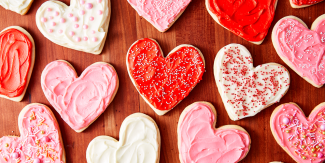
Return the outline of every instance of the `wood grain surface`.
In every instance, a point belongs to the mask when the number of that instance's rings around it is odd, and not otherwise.
[[[193,0],[183,14],[167,32],[161,33],[143,18],[139,16],[126,0],[112,0],[112,15],[106,43],[102,55],[96,55],[80,52],[59,46],[46,39],[40,32],[36,26],[35,17],[36,11],[45,0],[35,0],[29,12],[24,17],[0,7],[0,30],[13,25],[17,25],[26,29],[34,38],[36,45],[36,59],[33,74],[26,94],[22,102],[14,102],[4,99],[0,99],[0,136],[11,135],[19,135],[17,119],[22,108],[30,103],[36,102],[46,104],[53,110],[61,129],[67,156],[67,163],[86,163],[86,149],[90,141],[98,135],[107,135],[118,139],[119,131],[122,122],[128,115],[138,112],[144,113],[152,117],[157,123],[160,129],[162,142],[160,163],[179,163],[177,143],[177,124],[181,113],[185,107],[196,101],[209,101],[215,106],[218,116],[217,127],[229,124],[240,125],[248,131],[252,139],[252,146],[247,156],[242,162],[249,163],[266,163],[272,161],[294,162],[281,148],[276,142],[271,133],[269,125],[269,118],[274,108],[282,103],[295,102],[304,110],[307,116],[314,107],[325,100],[325,88],[315,88],[295,73],[278,57],[271,41],[270,31],[262,45],[254,45],[231,33],[216,23],[208,13],[206,9],[204,0]],[[158,116],[144,101],[137,92],[128,75],[125,61],[128,48],[136,40],[145,37],[153,38],[157,40],[166,54],[179,44],[191,44],[199,48],[204,55],[206,62],[206,71],[202,80],[187,97],[176,107],[164,116]],[[238,43],[244,45],[252,54],[255,66],[270,62],[282,63],[290,72],[291,78],[291,85],[288,92],[279,103],[270,107],[253,117],[234,122],[229,119],[217,89],[213,74],[213,61],[220,48],[230,43]],[[116,68],[120,81],[120,87],[114,100],[103,114],[87,129],[83,132],[78,134],[67,125],[49,103],[42,92],[40,81],[41,72],[48,63],[58,59],[67,60],[74,66],[78,74],[94,62],[103,61],[111,63]],[[279,0],[274,20],[270,29],[271,31],[275,23],[284,16],[293,15],[302,19],[309,27],[316,18],[325,13],[325,2],[307,8],[299,9],[292,9],[288,0]],[[68,5],[70,0],[60,0]]]

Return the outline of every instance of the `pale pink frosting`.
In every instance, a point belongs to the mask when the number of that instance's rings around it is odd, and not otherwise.
[[[59,132],[59,127],[56,122],[55,117],[52,117],[52,114],[44,105],[35,104],[28,106],[28,110],[20,117],[24,117],[21,119],[19,119],[19,126],[21,137],[13,137],[5,136],[0,139],[0,162],[14,163],[18,162],[19,159],[21,163],[29,162],[33,162],[35,159],[39,159],[42,163],[50,162],[55,163],[61,163],[62,161],[63,144],[61,144]],[[18,158],[13,157],[16,155]],[[48,155],[45,154],[48,153]]]
[[[65,61],[54,61],[47,65],[43,72],[42,71],[41,82],[42,88],[45,95],[49,101],[69,126],[75,130],[80,130],[86,127],[91,123],[106,110],[106,108],[112,100],[112,98],[116,91],[118,79],[116,72],[112,67],[105,63],[94,64],[85,69],[79,78],[73,68],[71,68]]]
[[[284,57],[289,60],[296,70],[301,76],[306,77],[311,80],[318,85],[321,85],[325,83],[325,59],[324,55],[325,45],[325,20],[321,20],[314,32],[308,29],[302,24],[296,20],[291,18],[287,18],[281,20],[275,28],[275,43],[277,46],[277,50],[280,56]]]
[[[325,155],[325,142],[323,138],[324,134],[323,135],[324,130],[321,129],[322,124],[325,124],[325,118],[324,120],[325,112],[325,106],[321,107],[318,109],[313,111],[307,119],[302,111],[293,104],[285,104],[276,112],[271,120],[271,128],[277,140],[279,140],[279,144],[290,152],[291,156],[299,163],[319,163],[324,161],[325,157],[319,158],[319,155]],[[312,150],[316,150],[313,152]],[[302,158],[305,157],[305,159]]]
[[[250,138],[248,134],[242,131],[234,129],[215,129],[213,125],[215,120],[215,116],[209,106],[203,103],[196,103],[188,110],[187,110],[183,119],[180,123],[178,130],[180,135],[180,152],[183,163],[221,163],[230,162],[234,163],[239,161],[245,157],[249,150],[250,144]]]
[[[161,31],[165,31],[169,26],[178,16],[181,12],[183,12],[191,1],[192,0],[128,0],[128,1],[134,9],[135,8],[139,15],[143,17]]]

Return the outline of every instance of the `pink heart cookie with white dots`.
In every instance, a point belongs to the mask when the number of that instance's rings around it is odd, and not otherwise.
[[[272,133],[277,142],[296,162],[303,163],[319,163],[325,161],[325,142],[324,138],[325,132],[325,103],[322,103],[315,107],[307,119],[305,114],[297,104],[293,103],[287,103],[279,106],[274,110],[271,116],[270,123]]]
[[[19,115],[18,119],[18,123],[21,136],[20,137],[14,136],[5,136],[0,139],[0,163],[14,163],[12,162],[19,163],[45,163],[49,162],[54,163],[65,163],[66,161],[64,148],[60,130],[57,121],[55,117],[51,111],[47,106],[41,104],[33,103],[23,108]]]
[[[149,22],[157,29],[161,32],[165,32],[166,31],[172,26],[185,10],[191,1],[192,0],[128,0],[128,1],[133,8],[137,11],[139,15],[146,19]]]
[[[59,45],[69,48],[94,54],[100,54],[104,46],[107,34],[110,18],[111,13],[110,0],[71,0],[70,7],[59,1],[48,1],[42,4],[38,10],[36,16],[36,23],[38,28],[44,36],[53,42]]]
[[[325,14],[316,19],[312,25],[311,30],[309,30],[306,24],[300,19],[294,16],[288,16],[283,18],[277,22],[273,30],[272,35],[272,41],[275,49],[282,60],[299,75],[314,86],[320,88],[318,87],[322,87],[325,82],[325,41]]]

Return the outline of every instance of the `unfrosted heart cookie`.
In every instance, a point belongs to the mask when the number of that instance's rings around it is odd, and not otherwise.
[[[0,5],[6,9],[9,10],[13,11],[22,15],[25,15],[27,13],[31,6],[34,0],[0,0]]]
[[[0,76],[0,97],[8,99],[19,102],[23,99],[29,83],[34,65],[35,57],[35,44],[33,39],[31,35],[24,29],[20,27],[16,26],[12,26],[7,28],[0,32],[0,69],[1,67]]]
[[[184,109],[180,117],[178,125],[178,140],[179,156],[181,163],[195,163],[193,162],[202,163],[233,163],[238,162],[244,158],[247,154],[249,152],[251,141],[250,137],[246,130],[239,126],[235,125],[229,125],[223,126],[219,128],[215,128],[216,120],[216,111],[212,104],[205,102],[195,102]]]
[[[14,136],[5,136],[0,139],[0,163],[45,163],[49,162],[54,163],[65,163],[66,161],[64,148],[60,130],[57,121],[55,117],[51,111],[47,106],[40,104],[34,103],[30,104],[23,108],[19,115],[18,120],[19,130],[21,135],[20,137]]]
[[[295,8],[302,8],[307,7],[321,2],[324,0],[289,0],[292,7]]]
[[[107,107],[113,100],[118,89],[119,83],[117,74],[113,66],[107,63],[101,62],[94,63],[84,70],[84,72],[77,78],[77,74],[71,65],[65,61],[60,60],[52,62],[46,66],[41,75],[41,86],[46,97],[51,104],[61,116],[64,121],[73,129],[77,132],[81,132],[87,128],[92,123],[105,111]]]
[[[180,45],[173,50],[164,58],[162,50],[156,41],[152,39],[145,38],[137,41],[132,45],[128,51],[126,61],[129,75],[133,83],[140,94],[155,112],[159,115],[163,115],[169,111],[185,98],[201,79],[205,70],[205,62],[202,54],[200,50],[191,45]]]
[[[275,11],[277,4],[277,0],[244,0],[239,1],[229,0],[206,0],[206,7],[209,13],[213,18],[216,22],[233,33],[245,39],[246,40],[255,44],[261,44],[266,36],[273,20]]]
[[[128,0],[128,1],[133,8],[137,11],[139,15],[146,19],[149,22],[156,28],[161,32],[165,32],[166,31],[172,26],[185,10],[191,1],[192,0]]]
[[[283,18],[277,22],[273,30],[272,35],[272,41],[275,49],[282,60],[299,75],[314,86],[320,88],[318,87],[322,87],[325,82],[325,71],[324,67],[325,59],[325,15],[322,15],[315,20],[310,30],[308,29],[306,24],[300,19],[296,17],[292,16],[288,16]]]
[[[214,64],[214,72],[215,78],[220,95],[230,118],[235,121],[244,118],[256,115],[258,113],[269,106],[279,101],[285,94],[289,88],[290,80],[289,71],[281,65],[274,63],[269,63],[258,66],[254,69],[253,62],[250,52],[243,46],[238,44],[229,44],[221,49],[216,56]]]
[[[38,28],[44,36],[53,42],[59,45],[69,48],[94,54],[100,54],[104,46],[107,34],[110,19],[111,11],[110,0],[70,0],[70,7],[59,1],[48,1],[42,4],[38,10],[36,14],[36,23]]]
[[[90,163],[132,163],[158,163],[160,158],[160,148],[161,142],[159,129],[154,120],[148,116],[144,114],[140,113],[136,113],[129,116],[124,120],[120,129],[120,140],[118,141],[112,137],[106,136],[99,136],[92,140],[88,146],[86,154],[87,162]]]
[[[303,163],[319,163],[325,161],[325,142],[324,138],[325,132],[325,103],[322,103],[315,107],[307,119],[305,115],[299,106],[294,103],[287,103],[279,106],[274,110],[271,116],[270,123],[272,133],[277,142],[296,162]]]

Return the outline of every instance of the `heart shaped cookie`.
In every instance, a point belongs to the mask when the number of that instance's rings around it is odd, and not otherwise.
[[[165,32],[166,31],[172,26],[185,10],[191,1],[192,0],[139,0],[128,0],[129,4],[136,10],[138,14],[144,18],[150,23],[157,29],[161,32]]]
[[[206,0],[206,7],[209,13],[217,23],[238,36],[239,36],[248,41],[258,45],[262,43],[267,34],[273,20],[275,11],[277,4],[277,0],[246,0],[242,1],[226,0]]]
[[[107,34],[110,18],[111,13],[110,0],[70,0],[70,7],[59,1],[48,1],[42,4],[38,10],[36,14],[36,23],[38,28],[44,36],[53,42],[59,45],[69,48],[94,54],[100,54],[104,46]]]
[[[45,163],[49,162],[54,163],[65,163],[66,161],[64,148],[60,130],[56,119],[50,109],[46,106],[41,104],[34,103],[30,104],[23,108],[19,115],[18,120],[19,130],[21,135],[20,137],[12,136],[5,136],[0,139],[0,162],[5,163]]]
[[[282,60],[299,75],[314,86],[320,88],[318,87],[322,87],[325,82],[325,71],[324,67],[325,59],[325,14],[316,19],[313,24],[310,31],[304,22],[298,18],[293,16],[288,16],[283,18],[277,22],[273,30],[272,35],[272,41],[275,49]]]
[[[325,103],[322,103],[315,107],[307,119],[305,115],[299,106],[294,103],[287,103],[279,106],[274,110],[271,116],[270,123],[272,133],[277,142],[296,162],[303,163],[319,163],[325,161],[325,142],[324,138],[325,132]]]
[[[25,15],[28,11],[30,9],[31,5],[32,4],[34,0],[0,0],[0,5],[6,9],[9,10],[13,11],[22,15]]]
[[[289,0],[292,7],[295,8],[302,8],[307,7],[321,2],[324,0]]]
[[[207,162],[222,163],[228,162],[233,163],[238,162],[244,158],[247,154],[249,152],[251,141],[250,137],[246,130],[239,126],[233,125],[229,125],[223,126],[219,128],[215,128],[216,120],[216,111],[212,104],[205,102],[195,102],[184,109],[180,117],[178,125],[178,140],[179,156],[181,163]]]
[[[220,95],[230,118],[235,121],[244,118],[256,115],[258,113],[269,106],[279,101],[285,94],[289,88],[290,82],[290,75],[286,68],[276,63],[269,63],[258,66],[254,69],[253,62],[250,52],[243,46],[238,44],[229,44],[221,49],[216,56],[214,64],[214,72],[215,78]]]
[[[0,97],[12,100],[18,102],[22,100],[24,96],[28,86],[31,76],[34,64],[35,58],[35,44],[33,39],[31,35],[24,29],[20,27],[16,26],[12,26],[7,28],[0,32],[0,64],[1,68],[0,75]]]
[[[129,75],[133,83],[140,94],[143,98],[158,115],[163,115],[173,108],[184,99],[202,78],[203,74],[205,71],[205,62],[202,54],[199,49],[191,45],[180,45],[173,50],[164,58],[162,50],[156,41],[152,39],[145,38],[137,41],[128,50],[126,62]]]
[[[77,132],[81,132],[87,128],[92,123],[105,111],[107,107],[113,100],[118,89],[119,83],[117,74],[113,66],[107,63],[101,62],[97,62],[86,68],[78,79],[77,74],[71,65],[65,61],[60,60],[52,62],[46,66],[41,75],[41,86],[46,97],[51,104],[61,116],[64,121],[73,129]]]
[[[86,153],[87,163],[115,163],[117,162],[124,163],[130,162],[135,163],[158,163],[160,158],[160,146],[161,142],[159,129],[154,120],[148,116],[144,114],[140,113],[136,113],[129,116],[124,120],[120,129],[120,141],[108,136],[99,136],[92,140],[88,146]]]

